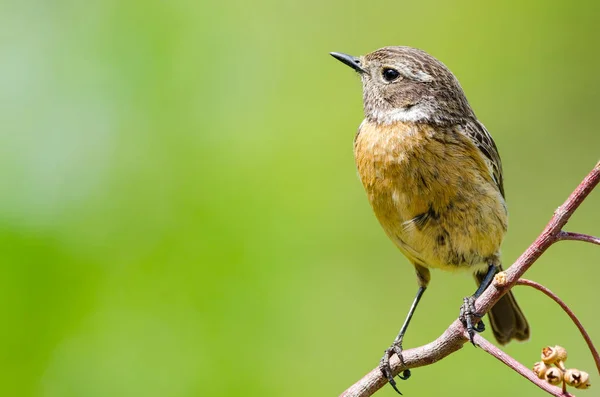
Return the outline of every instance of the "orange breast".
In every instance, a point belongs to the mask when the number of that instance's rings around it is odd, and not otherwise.
[[[355,159],[360,177],[377,218],[388,235],[410,260],[423,266],[453,269],[466,266],[472,266],[488,260],[497,254],[507,227],[507,215],[504,200],[492,178],[482,154],[472,142],[456,128],[433,128],[424,124],[400,123],[389,125],[379,125],[365,120],[361,126],[354,145]]]

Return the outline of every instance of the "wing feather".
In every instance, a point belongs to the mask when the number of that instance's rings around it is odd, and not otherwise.
[[[505,194],[503,184],[503,173],[501,160],[497,148],[493,139],[482,123],[477,120],[468,121],[462,130],[463,133],[472,139],[472,140],[484,155],[492,177],[495,181],[503,197],[505,197]]]

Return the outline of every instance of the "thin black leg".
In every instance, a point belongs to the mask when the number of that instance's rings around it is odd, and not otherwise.
[[[418,304],[422,296],[426,289],[426,287],[420,286],[410,308],[408,313],[400,330],[391,347],[386,350],[385,353],[380,362],[380,369],[382,373],[387,379],[396,392],[402,394],[398,389],[395,381],[392,375],[391,367],[389,362],[392,355],[396,353],[401,362],[403,362],[402,355],[402,340]],[[403,375],[398,377],[404,380],[410,378],[410,372],[408,369],[403,372]]]
[[[486,275],[473,295],[469,297],[464,298],[464,301],[460,311],[460,317],[468,332],[471,343],[475,346],[474,340],[473,340],[475,332],[481,332],[485,330],[485,326],[482,320],[475,325],[474,324],[474,317],[482,318],[482,315],[475,314],[474,302],[487,288],[491,283],[496,273],[497,269],[493,263],[489,263]]]
[[[403,337],[406,331],[414,313],[419,302],[427,287],[420,286],[415,297],[403,324],[397,336],[394,341],[394,343],[402,342]]]
[[[475,293],[473,295],[474,298],[478,298],[485,290],[491,283],[496,273],[496,267],[495,265],[490,263],[488,266],[488,269],[486,274]]]

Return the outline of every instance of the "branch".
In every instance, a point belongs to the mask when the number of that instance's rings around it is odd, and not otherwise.
[[[594,168],[583,180],[564,203],[556,211],[548,224],[540,235],[518,259],[504,272],[506,276],[501,285],[495,279],[491,286],[476,300],[475,306],[478,313],[486,313],[519,279],[544,252],[554,243],[562,239],[561,230],[579,206],[600,181],[600,161]],[[467,340],[464,327],[459,320],[455,320],[440,337],[431,343],[414,349],[404,350],[403,355],[404,364],[400,363],[397,357],[393,356],[390,363],[394,377],[406,369],[432,364],[459,349]],[[372,395],[387,382],[377,367],[344,392],[340,397],[364,397]],[[521,374],[531,380],[529,376],[525,375],[527,371],[533,376],[533,372],[522,370]],[[482,344],[487,347],[490,343],[486,341]],[[491,353],[491,349],[485,350]]]
[[[571,240],[587,242],[598,245],[600,245],[600,238],[583,234],[561,231],[558,236],[559,240]]]
[[[576,325],[586,342],[594,358],[599,373],[600,375],[600,356],[598,352],[593,344],[589,335],[579,320],[575,315],[573,311],[555,294],[552,291],[540,284],[531,280],[523,279],[519,279],[516,285],[521,285],[528,286],[532,287],[542,292],[549,297],[555,301],[563,309]]]
[[[416,348],[404,350],[402,355],[404,363],[403,366],[396,355],[391,357],[390,363],[394,376],[403,370],[409,368],[414,368],[431,364],[445,357],[461,348],[468,339],[464,338],[465,329],[460,321],[456,319],[443,334],[434,341],[426,345]],[[387,383],[387,379],[383,377],[378,367],[372,370],[359,381],[342,393],[339,397],[349,397],[370,396]]]
[[[559,397],[574,397],[573,395],[565,392],[561,388],[554,386],[539,378],[528,368],[510,356],[505,353],[495,345],[491,343],[480,335],[476,334],[474,338],[475,343],[483,350],[499,360],[530,381],[545,391],[554,396]]]

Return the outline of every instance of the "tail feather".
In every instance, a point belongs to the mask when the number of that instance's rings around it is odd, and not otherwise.
[[[509,291],[492,307],[488,313],[491,327],[496,340],[503,345],[514,339],[521,341],[529,339],[530,333],[528,323],[516,301],[511,291]],[[485,272],[477,272],[474,276],[479,286],[485,275]],[[503,270],[499,266],[498,271]]]

